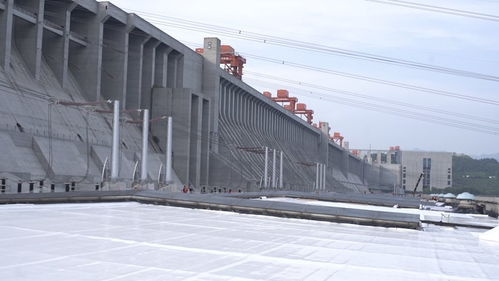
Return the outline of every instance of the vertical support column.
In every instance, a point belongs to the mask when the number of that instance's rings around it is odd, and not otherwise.
[[[202,98],[201,101],[201,111],[202,109],[201,118],[202,118],[201,123],[201,147],[200,151],[201,155],[200,160],[201,160],[200,185],[207,185],[209,182],[210,158],[210,141],[209,137],[210,127],[210,107],[209,100]]]
[[[265,147],[265,155],[264,160],[265,158],[264,171],[264,188],[267,188],[268,186],[268,147]]]
[[[171,183],[172,181],[172,124],[172,118],[170,115],[168,118],[167,137],[166,158],[166,183]]]
[[[276,178],[276,149],[273,149],[273,155],[272,178],[272,188],[276,188],[277,187]]]
[[[42,52],[45,59],[62,87],[66,89],[67,83],[70,35],[71,11],[78,5],[71,3],[60,2],[56,5],[50,5],[51,9],[45,11],[46,16],[45,18],[59,26],[62,27],[63,31],[62,36],[51,32],[43,32],[43,41]]]
[[[148,170],[148,145],[149,123],[149,110],[144,108],[143,112],[143,116],[142,137],[142,148],[141,169],[141,182],[143,182],[147,181],[148,175],[147,176]]]
[[[322,187],[323,181],[322,183],[323,177],[323,164],[319,164],[319,190],[323,189],[322,188]]]
[[[315,189],[318,190],[319,186],[319,176],[320,172],[319,165],[321,164],[317,163],[316,164],[316,174]]]
[[[159,41],[151,37],[144,46],[143,52],[142,71],[141,91],[140,102],[140,107],[148,110],[151,106],[151,100],[152,88],[154,83],[155,63],[155,49],[160,43]]]
[[[127,31],[129,35],[128,44],[128,56],[127,79],[127,84],[125,105],[122,107],[129,109],[141,108],[140,100],[141,102],[142,80],[143,65],[144,45],[151,37],[147,35],[133,26],[128,26]],[[135,21],[134,20],[135,15],[131,14],[129,16],[129,22]]]
[[[203,68],[203,75],[202,92],[211,100],[210,104],[210,124],[212,139],[211,143],[212,143],[211,147],[214,152],[218,152],[218,125],[219,107],[220,69],[220,40],[217,38],[204,38],[204,50],[203,55],[204,59]]]
[[[325,190],[326,190],[326,180],[327,178],[326,177],[327,167],[324,163],[323,168],[323,176],[322,185],[323,183],[322,189]]]
[[[279,182],[279,189],[283,189],[283,151],[280,151],[280,165]]]
[[[12,43],[13,19],[13,12],[14,0],[7,0],[5,3],[5,10],[0,13],[0,67],[4,69],[5,73],[10,71],[10,63]]]
[[[120,103],[119,99],[114,101],[113,122],[113,128],[112,151],[112,161],[111,178],[114,182],[118,179],[119,175],[119,170],[120,162],[119,156],[120,134]]]
[[[168,55],[172,50],[172,48],[165,46],[167,45],[161,44],[156,48],[155,61],[155,66],[154,85],[157,87],[167,88],[167,82],[168,60]]]
[[[61,71],[58,78],[63,88],[66,89],[68,85],[69,61],[69,49],[70,43],[71,21],[71,14],[73,10],[77,7],[77,4],[73,3],[66,6],[66,10],[64,12],[64,16],[63,47],[63,53],[61,54],[63,63]]]

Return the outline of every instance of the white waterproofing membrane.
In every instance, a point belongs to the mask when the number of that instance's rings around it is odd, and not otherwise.
[[[482,242],[478,237],[484,230],[430,226],[422,230],[399,229],[282,218],[131,203],[96,203],[92,204],[10,205],[0,206],[0,280],[242,280],[405,280],[499,280],[499,244]]]
[[[362,204],[357,204],[337,202],[322,201],[307,199],[303,199],[280,197],[275,197],[271,198],[263,198],[258,200],[263,200],[292,203],[334,207],[342,208],[367,210],[388,212],[410,214],[419,214],[421,220],[434,222],[455,223],[466,225],[484,226],[492,228],[499,226],[499,220],[485,215],[476,214],[454,213],[443,211],[426,210],[422,209],[400,208],[377,206]],[[446,208],[440,208],[443,210]]]

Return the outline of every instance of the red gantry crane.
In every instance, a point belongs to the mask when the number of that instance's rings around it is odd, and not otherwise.
[[[313,117],[314,111],[306,108],[306,104],[302,103],[298,103],[298,99],[295,97],[289,97],[289,92],[284,89],[278,89],[276,97],[272,97],[272,95],[270,92],[266,91],[261,94],[271,99],[275,102],[281,103],[281,104],[285,109],[290,111],[295,114],[300,115],[305,115],[307,121],[311,126],[313,123]]]
[[[341,132],[334,132],[332,137],[331,138],[333,141],[339,145],[341,146],[339,147],[343,147],[343,143],[344,137],[339,133]]]
[[[224,70],[231,74],[237,78],[242,80],[243,72],[243,68],[246,63],[246,59],[235,52],[234,48],[229,45],[221,45],[220,52],[220,64],[223,65]],[[204,48],[196,48],[196,52],[200,54],[204,52]]]

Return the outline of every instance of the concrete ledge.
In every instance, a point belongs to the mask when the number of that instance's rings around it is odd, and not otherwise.
[[[392,207],[397,204],[402,208],[419,208],[420,203],[421,203],[419,198],[396,197],[390,197],[386,195],[366,194],[347,193],[349,194],[339,193],[321,192],[317,193],[286,191],[263,191],[261,192],[238,193],[224,194],[220,194],[225,197],[242,198],[250,199],[248,198],[258,198],[263,196],[271,198],[272,197],[283,197],[303,199],[309,199],[321,201],[338,202],[358,204],[364,204],[380,206]]]
[[[12,194],[0,196],[0,204],[29,203],[33,204],[60,203],[109,202],[134,201],[140,203],[164,205],[189,208],[217,210],[260,215],[316,220],[364,225],[418,229],[420,225],[419,216],[410,214],[400,214],[388,212],[319,206],[282,202],[251,200],[243,198],[215,195],[172,193],[153,191],[96,191],[94,192],[80,192],[33,194]]]

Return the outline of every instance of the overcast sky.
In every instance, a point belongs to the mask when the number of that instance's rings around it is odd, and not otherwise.
[[[126,10],[135,10],[277,36],[375,54],[499,76],[499,22],[488,21],[405,8],[359,0],[320,0],[298,1],[283,0],[217,1],[185,0],[181,1],[155,0],[113,0],[114,4]],[[314,121],[329,122],[333,131],[340,131],[350,143],[350,148],[361,148],[386,149],[390,146],[398,145],[407,150],[417,149],[439,151],[461,152],[475,155],[499,152],[499,136],[441,125],[435,122],[426,122],[369,110],[358,107],[364,102],[380,104],[377,108],[394,105],[379,102],[380,97],[416,105],[412,107],[397,107],[404,111],[417,112],[418,118],[427,118],[431,115],[467,122],[474,128],[492,127],[499,131],[499,106],[466,101],[326,74],[248,58],[245,71],[268,74],[302,82],[368,95],[375,99],[363,99],[256,77],[247,73],[242,79],[260,91],[284,88],[315,111]],[[167,33],[191,47],[200,47],[204,37],[218,36],[224,44],[232,45],[238,52],[263,56],[324,68],[463,94],[486,99],[499,100],[499,82],[494,82],[413,69],[294,49],[221,36],[215,33],[189,31],[169,26],[157,26]],[[487,0],[455,0],[435,1],[413,0],[429,4],[490,14],[499,15],[499,1]],[[443,115],[422,110],[416,106],[424,106],[490,120],[486,122],[474,120],[469,117]],[[338,99],[355,99],[354,106],[338,103]],[[322,98],[316,94],[321,94],[327,98]]]

